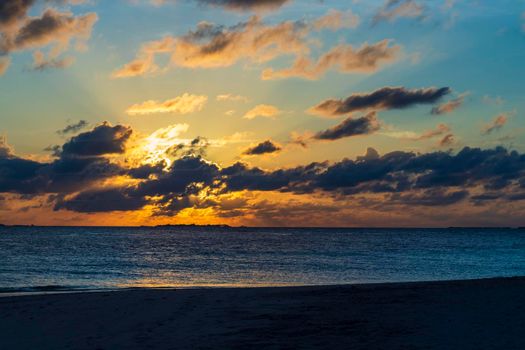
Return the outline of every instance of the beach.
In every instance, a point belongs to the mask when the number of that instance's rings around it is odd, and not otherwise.
[[[175,289],[146,289],[38,295],[0,297],[0,349],[347,349],[525,349],[525,278],[507,278],[460,281],[301,287]]]

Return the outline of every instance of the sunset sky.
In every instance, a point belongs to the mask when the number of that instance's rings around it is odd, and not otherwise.
[[[525,226],[525,125],[523,121],[525,68],[525,1],[521,0],[299,0],[2,0],[0,8],[0,224],[95,225],[216,224],[282,226]]]

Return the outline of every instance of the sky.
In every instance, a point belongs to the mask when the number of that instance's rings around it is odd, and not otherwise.
[[[525,68],[525,0],[338,0],[2,0],[0,8],[0,223],[47,225],[110,225],[217,224],[260,226],[419,227],[474,226],[525,226],[525,130],[523,122]]]

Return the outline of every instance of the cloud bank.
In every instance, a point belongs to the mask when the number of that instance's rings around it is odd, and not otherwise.
[[[303,195],[320,195],[331,198],[375,201],[379,196],[384,206],[423,206],[444,207],[460,204],[470,206],[485,205],[489,197],[496,201],[511,203],[525,199],[525,155],[500,147],[492,149],[464,148],[458,152],[446,152],[438,151],[421,154],[401,151],[390,152],[383,155],[370,147],[365,156],[333,162],[316,162],[296,167],[267,170],[239,162],[225,167],[208,161],[196,152],[181,152],[168,166],[165,162],[136,164],[116,161],[114,157],[128,157],[133,148],[131,144],[132,129],[126,126],[103,123],[66,141],[61,147],[56,159],[47,163],[18,157],[2,140],[0,148],[0,193],[30,196],[47,195],[55,209],[87,213],[138,210],[147,206],[154,208],[153,215],[173,215],[187,208],[218,208],[217,198],[245,191]],[[251,153],[261,154],[280,147],[269,140],[254,147]],[[344,127],[351,122],[345,122],[325,134],[328,139],[346,136],[347,132]],[[197,138],[186,146],[196,148],[207,145],[202,138]],[[235,207],[222,210],[222,215],[235,215]],[[363,208],[367,208],[366,202],[362,202]]]

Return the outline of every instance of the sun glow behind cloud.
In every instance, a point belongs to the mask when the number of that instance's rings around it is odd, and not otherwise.
[[[171,159],[167,155],[169,149],[175,145],[186,142],[182,138],[181,140],[180,135],[188,131],[190,125],[186,124],[175,124],[157,130],[151,134],[138,141],[138,145],[132,149],[130,158],[140,160],[141,163],[146,164],[156,164],[164,161],[167,169],[171,164]]]

